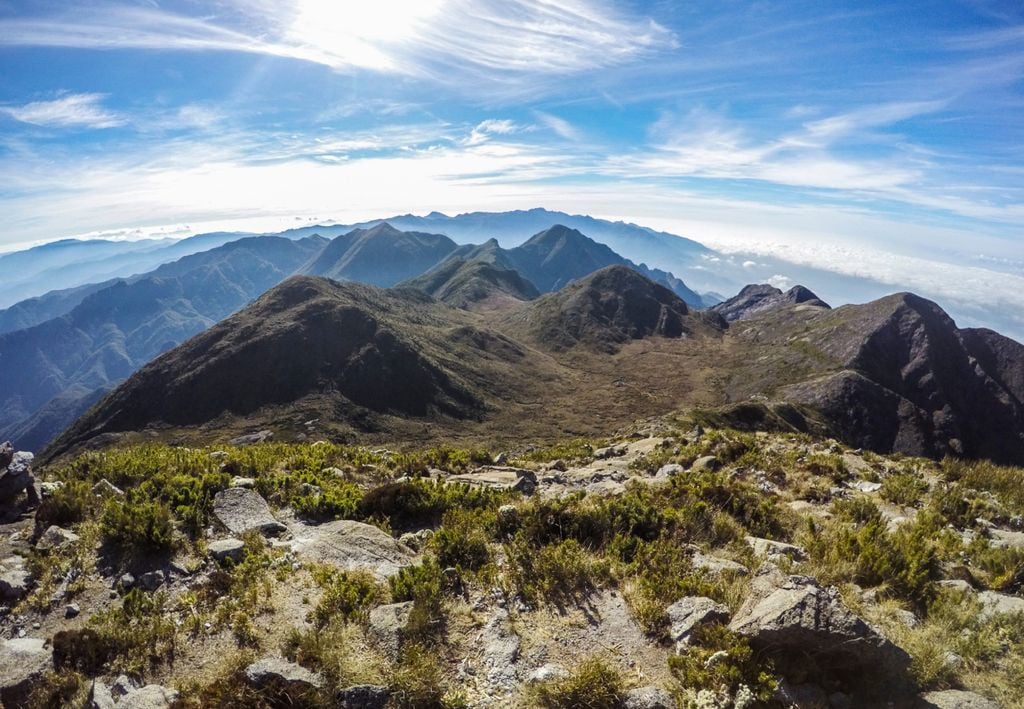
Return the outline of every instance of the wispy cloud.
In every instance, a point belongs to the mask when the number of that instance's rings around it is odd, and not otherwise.
[[[563,139],[573,141],[579,141],[582,136],[581,132],[569,122],[564,119],[536,109],[534,113],[538,120]]]
[[[429,75],[438,81],[465,73],[494,80],[522,79],[523,75],[565,74],[616,65],[674,45],[674,34],[650,19],[630,15],[604,0],[566,0],[556,3],[545,0],[378,0],[371,5],[315,0],[283,3],[260,0],[227,0],[229,11],[210,19],[186,16],[155,8],[110,4],[99,9],[70,11],[62,15],[0,20],[0,45],[103,49],[224,50],[292,58],[322,64],[338,70],[366,69],[417,76]]]
[[[122,126],[127,122],[124,117],[103,107],[102,102],[105,96],[97,93],[80,93],[78,94],[67,94],[49,101],[36,101],[17,106],[0,106],[0,115],[6,115],[18,121],[39,126],[53,127],[102,129]]]
[[[464,143],[470,145],[477,145],[487,141],[493,136],[505,136],[529,130],[531,126],[523,126],[509,119],[487,119],[476,125]]]

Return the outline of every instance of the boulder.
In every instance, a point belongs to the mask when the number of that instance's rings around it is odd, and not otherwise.
[[[1024,613],[1024,598],[996,592],[992,591],[985,591],[977,594],[977,599],[984,605],[981,614],[982,618],[988,618],[995,615],[1004,614]]]
[[[316,691],[323,688],[325,683],[324,678],[317,673],[312,672],[297,664],[280,657],[267,657],[250,664],[245,670],[245,678],[247,683],[256,689],[273,688],[279,691],[284,691],[291,695],[303,694]]]
[[[383,605],[373,609],[369,614],[367,628],[368,634],[386,655],[393,660],[397,660],[400,651],[403,633],[408,623],[413,605],[412,601]]]
[[[151,684],[136,689],[132,689],[119,700],[116,705],[117,709],[169,709],[178,701],[179,693],[175,690],[159,685]]]
[[[677,705],[672,695],[667,691],[659,687],[647,686],[628,690],[623,696],[621,705],[623,709],[674,709]]]
[[[681,654],[685,652],[693,633],[698,627],[714,623],[728,623],[730,616],[729,608],[709,598],[696,596],[682,598],[668,607],[666,611],[669,621],[669,635],[672,641],[676,643],[676,652]]]
[[[796,709],[830,709],[830,700],[824,689],[814,684],[802,684],[794,685],[782,680],[776,690],[773,698],[784,707],[792,707]]]
[[[777,561],[783,556],[795,561],[800,561],[806,559],[807,554],[803,548],[799,546],[778,541],[755,537],[747,535],[744,539],[757,556],[764,557],[771,561]]]
[[[691,559],[692,566],[696,569],[705,571],[713,575],[729,573],[739,576],[747,576],[750,572],[746,566],[734,561],[710,555],[706,555],[698,551],[694,553]]]
[[[696,459],[691,466],[691,470],[696,471],[717,471],[720,467],[720,461],[714,456],[708,455]]]
[[[664,479],[673,477],[684,472],[685,470],[682,465],[674,463],[661,466],[656,473],[655,478]]]
[[[387,686],[369,685],[355,685],[340,690],[336,693],[334,706],[340,709],[385,709],[391,694],[390,690]]]
[[[50,525],[44,532],[36,543],[36,548],[41,551],[49,551],[56,550],[78,541],[81,538],[75,533],[55,525]]]
[[[312,560],[333,565],[346,570],[367,570],[383,581],[415,561],[415,552],[376,526],[348,520],[338,520],[320,525],[293,524],[292,531],[295,538],[291,546],[295,551]]]
[[[925,693],[919,699],[916,709],[1001,709],[999,704],[983,696],[970,691],[958,690],[945,690]]]
[[[243,446],[256,444],[264,442],[272,438],[273,436],[273,432],[269,430],[262,430],[255,433],[243,435],[230,440],[231,445],[238,446]]]
[[[25,706],[28,696],[47,670],[52,669],[52,652],[45,647],[45,640],[34,638],[4,640],[0,646],[0,705],[7,707]]]
[[[213,514],[232,534],[239,535],[255,530],[265,535],[276,534],[286,531],[286,527],[274,518],[266,501],[257,492],[244,488],[231,488],[221,491],[215,496]]]
[[[9,442],[3,444],[0,462],[10,459],[8,463],[0,468],[0,503],[10,501],[26,490],[32,498],[36,498],[36,493],[34,487],[35,480],[31,471],[31,463],[34,457],[32,453],[24,452],[13,453]]]
[[[97,482],[92,488],[92,494],[105,498],[114,497],[120,497],[124,496],[124,492],[119,488],[104,478]]]
[[[244,556],[245,545],[242,541],[234,538],[227,538],[214,541],[209,543],[208,548],[211,557],[217,561],[220,562],[230,559],[236,563],[241,561]]]
[[[11,556],[0,561],[0,601],[15,602],[23,598],[31,590],[33,583],[32,575],[26,567],[25,558],[18,556]]]
[[[114,697],[109,686],[100,680],[94,679],[91,685],[89,694],[87,698],[87,705],[88,709],[114,709],[115,705]]]
[[[154,570],[141,575],[138,580],[138,585],[149,591],[154,591],[164,584],[166,580],[166,575],[163,570]]]
[[[619,444],[600,448],[594,451],[594,459],[603,460],[611,458],[624,456],[628,451],[627,445]]]
[[[793,575],[788,576],[772,565],[765,565],[754,578],[749,596],[730,623],[730,629],[747,637],[754,648],[771,656],[780,670],[795,684],[808,677],[818,679],[816,672],[833,673],[838,676],[864,671],[902,679],[911,659],[904,651],[889,641],[875,628],[849,610],[843,603],[836,588],[819,586],[811,577]]]
[[[470,473],[449,476],[446,480],[450,483],[460,483],[485,488],[500,490],[517,491],[527,495],[532,494],[537,486],[536,474],[530,470],[504,466],[484,466]]]

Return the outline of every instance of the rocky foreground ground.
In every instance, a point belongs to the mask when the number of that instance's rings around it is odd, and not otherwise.
[[[610,439],[502,452],[443,449],[399,452],[319,443],[274,445],[265,434],[217,450],[145,446],[91,453],[32,472],[30,456],[2,448],[0,556],[0,699],[5,707],[78,706],[130,708],[182,706],[503,707],[1007,707],[1024,706],[1024,470],[978,463],[883,457],[803,436],[711,430],[668,420]]]

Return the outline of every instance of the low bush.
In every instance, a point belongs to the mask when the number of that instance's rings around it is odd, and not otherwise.
[[[622,697],[625,691],[625,683],[618,670],[606,661],[597,657],[591,657],[581,662],[568,677],[537,684],[531,691],[531,699],[535,705],[547,709],[615,709],[622,705]]]
[[[142,554],[165,553],[173,550],[173,523],[170,511],[165,505],[157,502],[136,502],[112,499],[105,505],[100,522],[102,535],[107,542],[125,551]]]
[[[505,546],[510,563],[509,576],[515,590],[530,602],[544,602],[559,605],[578,602],[611,580],[611,566],[608,561],[589,553],[574,538],[536,548],[518,538]]]
[[[928,485],[917,471],[904,467],[900,471],[891,473],[882,479],[882,486],[879,493],[882,498],[895,504],[910,507],[919,505],[928,489]]]
[[[442,519],[442,525],[430,539],[430,544],[436,550],[438,563],[443,567],[456,567],[462,570],[476,571],[480,569],[490,561],[491,555],[489,544],[494,535],[497,524],[496,516],[492,510],[487,512],[459,509],[450,509]]]
[[[370,572],[362,571],[339,571],[330,567],[322,567],[314,571],[314,578],[324,591],[316,607],[311,613],[311,620],[316,628],[321,629],[338,620],[345,621],[361,619],[375,606],[383,602],[387,596],[387,592]]]
[[[777,686],[771,665],[765,660],[756,655],[745,638],[718,624],[711,624],[697,627],[691,637],[690,646],[684,654],[670,656],[669,667],[682,686],[691,690],[705,689],[717,692],[726,689],[731,695],[744,686],[752,693],[755,700],[763,704],[770,700]]]

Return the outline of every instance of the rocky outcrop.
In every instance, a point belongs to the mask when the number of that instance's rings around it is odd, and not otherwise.
[[[32,576],[26,565],[24,557],[18,556],[12,556],[0,561],[0,601],[8,603],[16,602],[24,597],[31,590],[33,583]]]
[[[367,630],[370,637],[374,639],[383,652],[394,661],[398,659],[401,647],[403,633],[409,621],[413,603],[409,601],[379,606],[371,611],[368,618]]]
[[[800,683],[807,677],[815,678],[815,672],[838,677],[860,677],[864,671],[901,680],[909,664],[909,656],[844,605],[836,588],[820,586],[810,577],[785,574],[769,563],[754,577],[750,595],[729,624],[730,629],[747,637],[756,649],[771,656],[780,670],[792,683]]]
[[[310,560],[331,564],[345,570],[367,570],[383,581],[415,561],[416,556],[414,551],[376,526],[348,520],[338,520],[320,525],[294,524],[291,529],[294,536],[292,547],[297,553]]]
[[[35,480],[32,474],[31,465],[34,458],[32,453],[20,451],[16,452],[9,441],[0,445],[0,506],[9,503],[19,496],[23,491],[28,493],[30,503],[38,503],[38,497],[34,487]]]
[[[240,535],[250,531],[257,531],[265,535],[278,534],[286,530],[285,526],[274,518],[266,501],[255,491],[243,488],[228,488],[217,493],[214,500],[213,514],[217,520],[233,534]]]
[[[26,701],[33,688],[47,670],[52,669],[52,653],[46,648],[44,640],[33,638],[4,640],[0,646],[0,705],[7,707],[18,707],[26,705]]]
[[[241,540],[233,538],[211,541],[207,548],[211,557],[218,562],[222,562],[230,559],[237,563],[243,559],[245,546]]]
[[[921,696],[915,709],[1001,709],[999,704],[973,692],[961,690],[943,690],[930,692]]]
[[[696,596],[691,596],[680,599],[668,607],[666,612],[669,620],[669,637],[676,645],[676,653],[684,653],[693,633],[701,626],[716,623],[727,623],[730,617],[729,608],[709,598]]]
[[[176,705],[180,695],[176,690],[159,685],[151,684],[139,688],[130,690],[116,703],[117,709],[169,709]]]
[[[779,289],[767,284],[753,284],[743,288],[739,294],[721,303],[712,306],[710,310],[719,314],[728,322],[737,322],[776,309],[790,306],[803,305],[825,309],[831,307],[808,289],[802,286],[795,286],[785,293]]]
[[[292,697],[316,691],[324,687],[325,682],[323,677],[297,664],[279,657],[267,657],[259,660],[247,666],[244,673],[246,681],[249,685],[257,689],[264,690],[270,688],[283,692]]]

